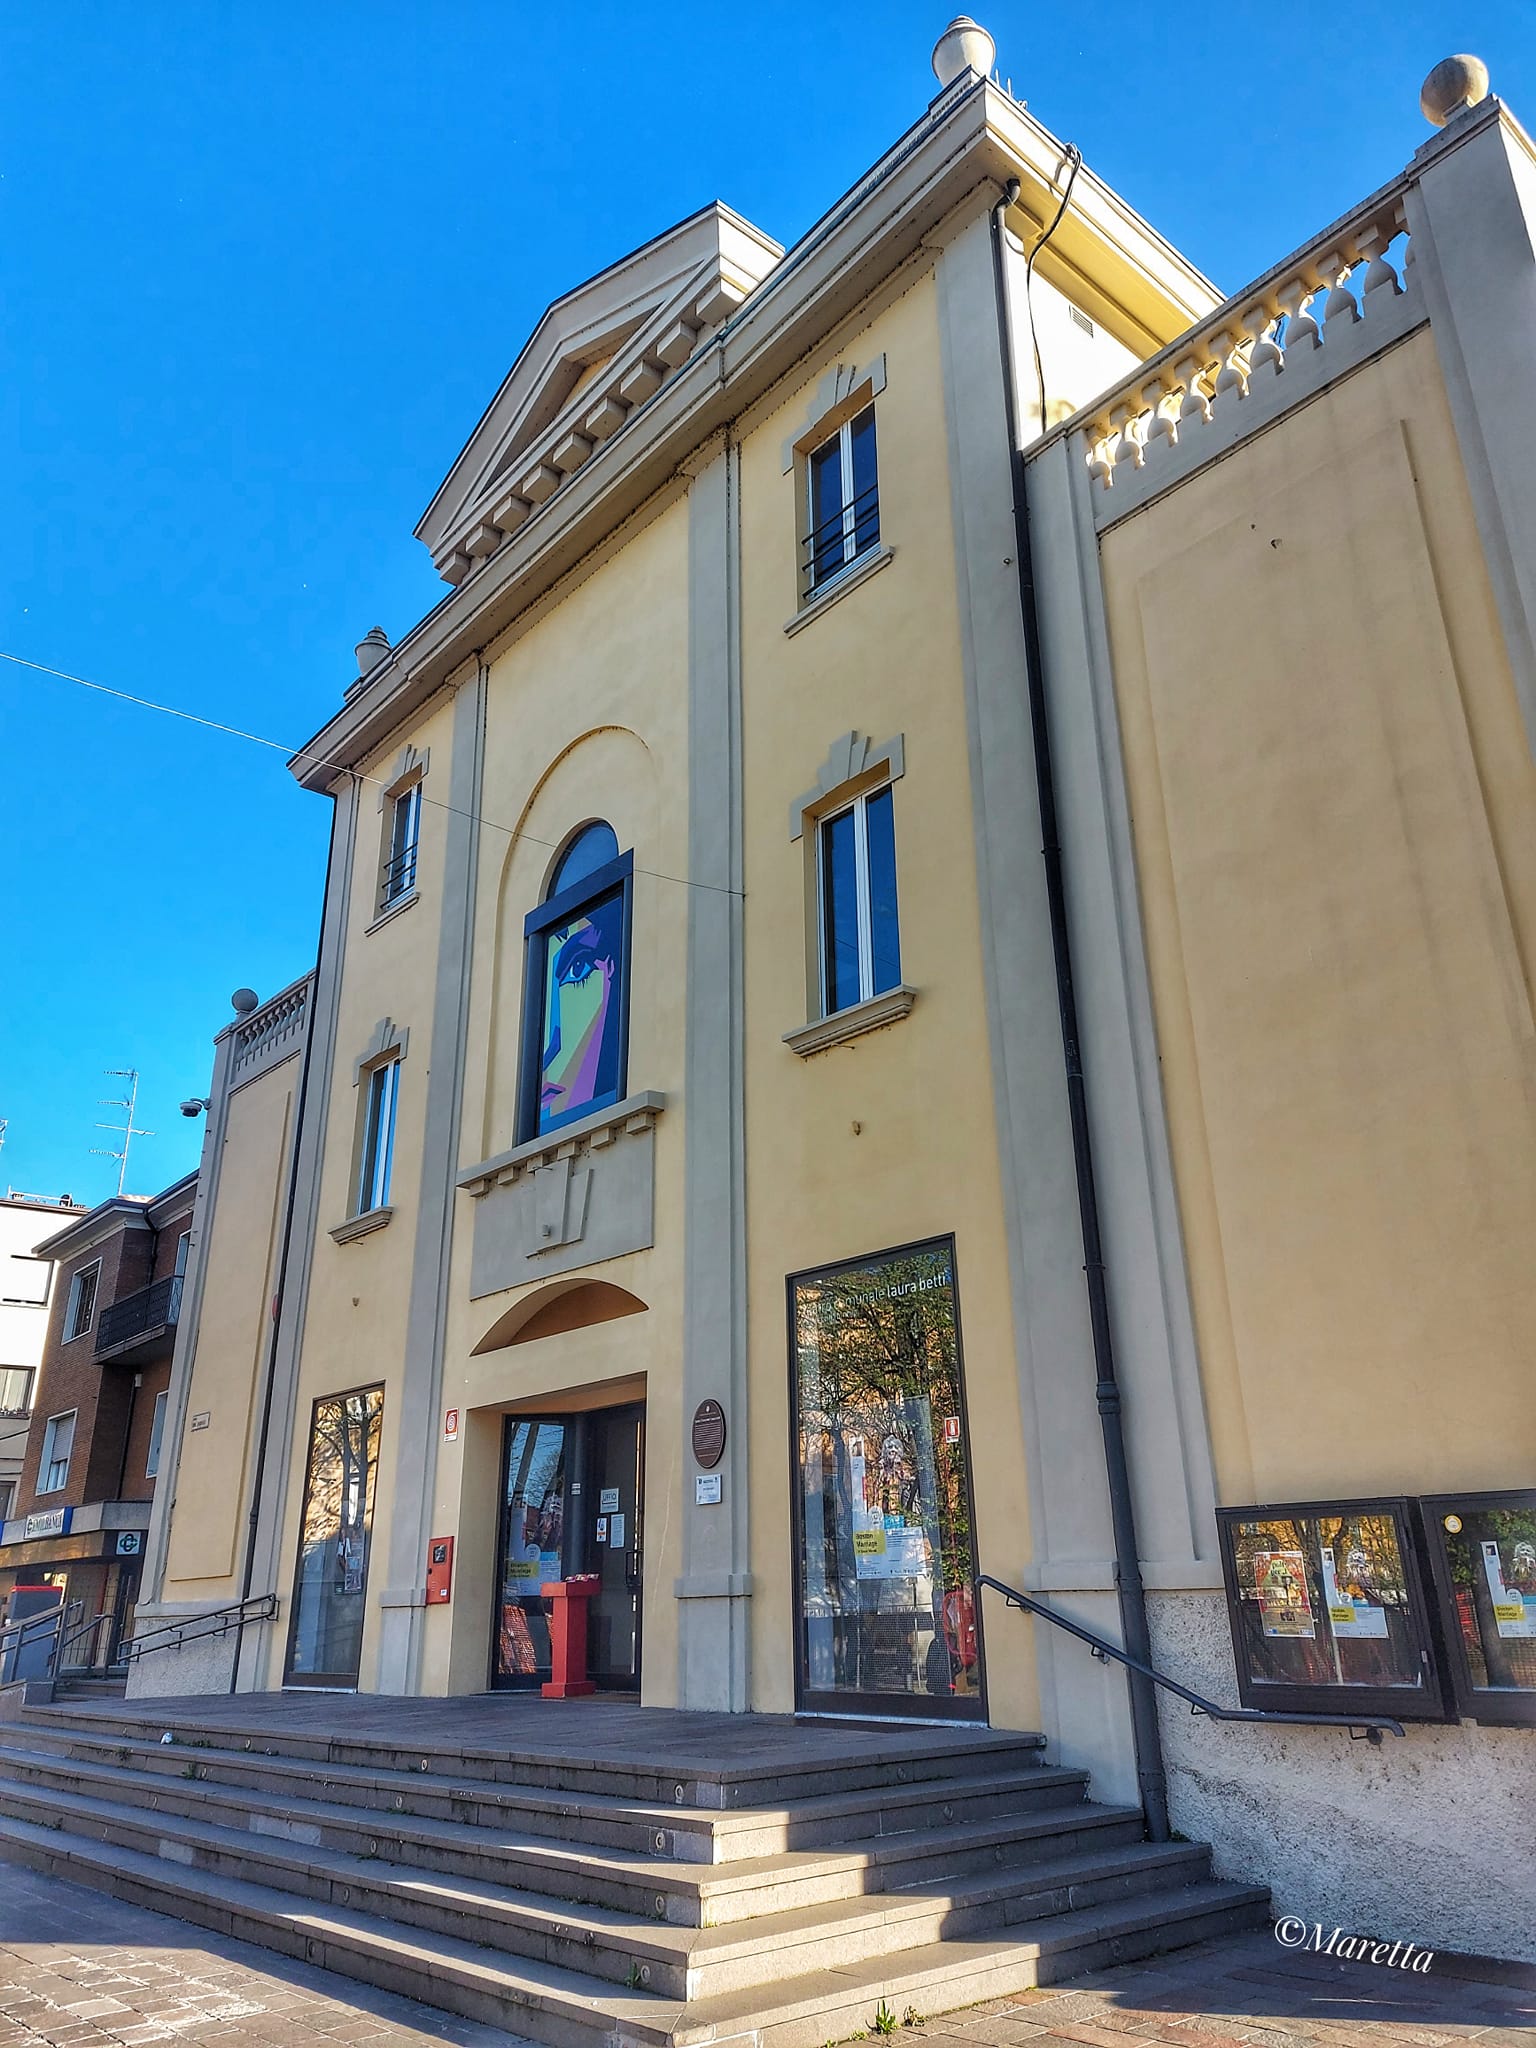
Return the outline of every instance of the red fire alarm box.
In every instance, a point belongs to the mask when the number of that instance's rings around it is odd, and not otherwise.
[[[431,1537],[429,1545],[426,1585],[426,1600],[428,1605],[447,1602],[451,1596],[454,1537]]]

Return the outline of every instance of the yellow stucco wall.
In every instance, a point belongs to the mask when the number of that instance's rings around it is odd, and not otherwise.
[[[1225,1503],[1528,1484],[1534,1441],[1528,1348],[1536,1317],[1536,1055],[1530,976],[1536,953],[1536,771],[1516,703],[1431,338],[1424,330],[1106,535],[1102,561],[1166,1095],[1220,1494]]]
[[[470,1300],[474,1202],[457,1193],[442,1405],[461,1409],[460,1440],[439,1446],[434,1528],[458,1533],[453,1603],[426,1616],[425,1691],[481,1691],[489,1659],[502,1415],[510,1404],[587,1389],[578,1399],[628,1399],[643,1377],[647,1401],[644,1550],[644,1699],[654,1705],[675,1699],[677,1656],[672,1584],[681,1567],[673,1503],[680,1488],[684,1006],[687,918],[687,851],[687,506],[680,494],[490,657],[482,811],[460,1164],[469,1166],[514,1144],[526,913],[542,899],[559,848],[582,823],[605,818],[634,859],[628,1091],[660,1090],[668,1100],[655,1128],[656,1246],[587,1268],[593,1278],[626,1289],[646,1304],[645,1312],[472,1355],[494,1324],[542,1283]]]
[[[362,1660],[365,1690],[377,1651],[379,1608],[375,1595],[384,1583],[381,1533],[388,1528],[396,1453],[404,1337],[419,1196],[437,951],[452,739],[453,702],[445,691],[365,766],[348,896],[334,1062],[320,1178],[319,1207],[286,1481],[277,1585],[283,1601],[282,1626],[268,1631],[266,1684],[281,1684],[311,1414],[316,1399],[380,1382],[385,1391]],[[353,1068],[385,1018],[410,1031],[400,1078],[388,1226],[339,1246],[328,1233],[354,1212],[352,1183],[359,1103]],[[376,908],[383,824],[379,798],[407,741],[430,754],[420,818],[416,903],[370,931]]]
[[[804,376],[746,438],[741,449],[745,907],[746,1113],[754,1704],[767,1711],[793,1708],[795,1649],[785,1280],[793,1271],[954,1232],[979,1543],[983,1558],[1027,1556],[1029,1539],[985,1002],[936,290],[931,272]],[[781,1039],[807,1020],[807,843],[789,840],[790,803],[812,785],[833,741],[853,728],[880,744],[903,735],[906,771],[894,788],[902,976],[920,991],[910,1016],[889,1028],[802,1060]],[[798,431],[819,377],[836,360],[864,362],[884,351],[889,384],[877,407],[882,538],[896,559],[792,637],[783,632],[796,607],[795,544],[805,520],[780,450]],[[1039,1715],[1027,1631],[995,1629],[987,1640],[991,1718],[999,1725],[1033,1725]]]
[[[270,1068],[231,1094],[209,1243],[200,1256],[204,1275],[196,1347],[185,1402],[187,1417],[206,1412],[210,1420],[202,1429],[183,1428],[163,1594],[168,1601],[227,1601],[238,1597],[239,1540],[248,1506],[249,1460],[254,1454],[254,1409],[266,1362],[289,1154],[302,1062],[298,1056]]]

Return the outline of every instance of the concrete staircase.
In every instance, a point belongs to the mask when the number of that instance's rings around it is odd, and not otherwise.
[[[1204,1847],[1146,1842],[1140,1811],[1088,1803],[1085,1772],[1046,1765],[1041,1736],[868,1728],[834,1751],[798,1745],[795,1723],[751,1745],[741,1760],[701,1766],[696,1756],[562,1740],[527,1746],[350,1732],[347,1700],[323,1703],[340,1737],[271,1724],[167,1718],[146,1701],[24,1708],[0,1726],[0,1855],[561,2048],[683,2048],[736,2036],[774,2048],[815,2048],[871,2027],[878,2007],[927,2015],[1263,1922],[1267,1893],[1214,1880]]]

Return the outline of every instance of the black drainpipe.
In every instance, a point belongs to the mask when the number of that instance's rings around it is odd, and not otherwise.
[[[1150,1637],[1112,1336],[1072,966],[1027,498],[1027,469],[1019,438],[1013,326],[1006,277],[1005,214],[1020,196],[1020,181],[1010,178],[1003,198],[991,213],[991,238],[1009,453],[1012,469],[1014,522],[1028,692],[1052,941],[1096,1377],[1095,1392],[1102,1430],[1115,1555],[1115,1572],[1124,1649],[1143,1664],[1151,1664]],[[1148,1836],[1154,1843],[1169,1840],[1166,1778],[1154,1685],[1134,1669],[1128,1676],[1138,1780]]]

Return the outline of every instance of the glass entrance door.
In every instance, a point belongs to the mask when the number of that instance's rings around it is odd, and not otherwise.
[[[588,1674],[602,1691],[638,1689],[641,1621],[641,1535],[644,1404],[633,1405],[543,1418],[508,1417],[505,1424],[495,1625],[491,1664],[492,1689],[534,1690],[552,1675],[547,1604],[538,1590],[543,1584],[581,1573],[596,1574],[601,1584],[588,1605]]]
[[[367,1574],[384,1398],[381,1386],[320,1399],[314,1403],[284,1684],[349,1689],[357,1687],[366,1603]]]
[[[790,1284],[798,1524],[799,1704],[805,1712],[981,1719],[986,1710],[952,1244],[942,1239],[797,1277]]]

